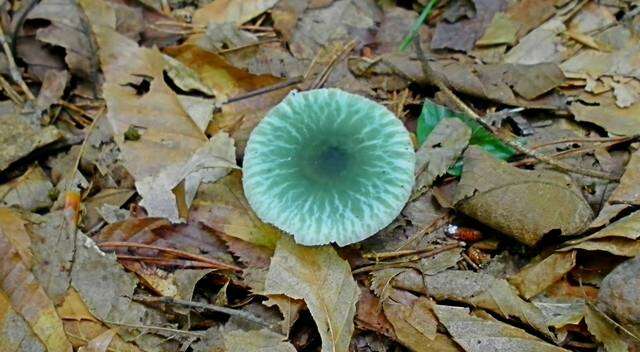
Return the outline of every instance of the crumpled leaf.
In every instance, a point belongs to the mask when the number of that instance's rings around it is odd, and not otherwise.
[[[107,117],[111,124],[115,139],[122,151],[121,155],[128,170],[136,180],[136,187],[143,198],[141,204],[146,207],[150,215],[166,217],[175,222],[186,218],[186,214],[200,182],[212,182],[225,175],[235,164],[235,153],[232,140],[224,134],[216,135],[209,140],[183,107],[178,97],[164,81],[163,74],[167,64],[163,56],[155,49],[141,48],[133,41],[104,26],[95,26],[94,31],[99,44],[103,69],[106,79],[103,89],[108,108]],[[123,134],[132,126],[143,131],[138,141],[126,141]],[[131,86],[137,86],[150,79],[149,91],[141,95]]]
[[[527,171],[516,168],[495,159],[478,147],[469,147],[463,156],[464,169],[461,180],[456,190],[455,201],[459,209],[466,214],[507,235],[527,245],[534,245],[547,233],[553,230],[560,230],[562,235],[572,235],[580,232],[587,227],[593,216],[590,206],[568,176],[552,171]]]
[[[596,339],[603,344],[607,352],[625,352],[629,351],[629,347],[623,339],[616,326],[600,312],[592,307],[591,305],[588,305],[585,312],[585,322],[590,333],[594,335]]]
[[[436,104],[429,100],[425,100],[421,113],[418,119],[416,133],[419,143],[424,143],[433,132],[438,124],[444,119],[456,118],[462,120],[467,126],[471,128],[471,136],[469,140],[469,144],[479,146],[497,158],[505,160],[515,155],[515,151],[510,147],[506,145],[492,134],[472,119],[462,114],[453,111],[443,106]],[[459,176],[462,170],[462,166],[458,164],[455,168],[449,169],[449,173],[455,176]]]
[[[432,132],[427,136],[426,140],[416,152],[416,182],[415,189],[419,191],[431,186],[437,177],[444,175],[447,171],[457,160],[467,145],[471,136],[471,129],[461,121],[457,119],[444,119],[439,121]]]
[[[0,171],[5,169],[14,162],[26,156],[33,151],[41,147],[45,146],[62,138],[62,134],[55,126],[41,126],[40,121],[36,121],[33,118],[21,115],[11,101],[0,102],[0,123],[3,127],[0,131]]]
[[[283,317],[281,324],[282,329],[282,333],[288,336],[291,328],[298,318],[302,310],[305,306],[304,301],[300,300],[293,299],[287,296],[283,295],[269,295],[268,300],[263,302],[263,304],[270,307],[276,305],[280,311]]]
[[[275,248],[278,241],[282,235],[278,229],[259,220],[252,211],[243,193],[240,172],[234,172],[215,183],[202,185],[194,201],[193,207],[189,219],[199,221],[208,226],[227,235],[236,237],[250,243],[271,249]]]
[[[25,210],[32,211],[50,207],[53,203],[49,196],[49,192],[54,188],[51,182],[40,166],[34,164],[21,176],[7,183],[0,185],[0,197],[4,205],[11,206],[16,206]]]
[[[444,325],[457,343],[463,347],[465,351],[470,352],[502,351],[509,352],[559,352],[568,350],[550,344],[520,329],[496,320],[486,320],[469,314],[468,308],[439,305],[435,305],[433,309],[440,322]]]
[[[8,226],[20,226],[20,224],[6,223],[0,232],[0,286],[0,310],[12,316],[12,311],[20,315],[31,330],[44,345],[48,351],[58,352],[71,352],[72,348],[65,334],[62,322],[55,310],[53,302],[47,296],[44,290],[31,272],[32,263],[25,262],[25,233],[7,234]],[[21,221],[18,217],[10,217],[4,216],[2,221]],[[38,344],[26,339],[27,345],[30,341],[36,348]]]
[[[212,2],[196,10],[193,16],[193,23],[199,25],[206,25],[211,22],[216,23],[232,22],[239,25],[255,17],[268,10],[279,1],[277,0],[245,0],[241,1],[227,0],[215,0]]]
[[[285,341],[287,337],[266,329],[259,330],[245,331],[241,330],[225,331],[224,336],[224,341],[228,352],[296,352],[295,347],[288,342]]]
[[[322,341],[322,352],[347,352],[354,328],[353,321],[356,310],[356,304],[360,291],[352,276],[349,264],[338,256],[334,249],[330,246],[314,247],[305,247],[297,244],[288,236],[283,236],[278,242],[265,283],[265,291],[269,294],[284,294],[295,299],[304,299],[318,328]]]
[[[579,249],[591,251],[606,251],[615,255],[632,257],[640,254],[640,241],[637,240],[640,236],[640,211],[637,211],[609,225],[603,229],[585,237],[571,241],[566,242],[567,246],[558,250],[563,251],[567,251],[575,249]]]
[[[515,317],[548,336],[554,337],[549,331],[546,318],[537,307],[519,297],[516,289],[503,279],[498,279],[490,275],[469,271],[449,270],[433,275],[422,276],[413,270],[405,270],[393,279],[392,286],[415,292],[426,294],[438,300],[452,300],[492,311],[506,318]]]
[[[571,252],[554,253],[540,261],[535,263],[531,263],[523,268],[515,275],[510,277],[508,281],[519,290],[523,298],[528,299],[543,291],[555,282],[559,280],[575,266],[576,262],[576,251],[569,251]]]

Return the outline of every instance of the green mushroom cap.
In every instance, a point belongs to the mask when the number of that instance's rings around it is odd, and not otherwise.
[[[341,246],[360,241],[376,233],[396,218],[409,198],[414,182],[415,154],[410,137],[402,122],[383,106],[363,97],[334,89],[320,89],[304,92],[293,92],[269,112],[252,132],[245,150],[243,170],[243,187],[249,203],[259,218],[293,235],[296,242],[306,245],[318,245],[334,242]]]

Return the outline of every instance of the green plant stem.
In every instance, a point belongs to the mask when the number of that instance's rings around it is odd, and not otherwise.
[[[405,51],[408,46],[409,46],[416,36],[422,24],[424,23],[431,13],[435,5],[437,4],[438,0],[431,0],[423,9],[419,17],[413,25],[410,32],[404,39],[400,47],[400,51]]]

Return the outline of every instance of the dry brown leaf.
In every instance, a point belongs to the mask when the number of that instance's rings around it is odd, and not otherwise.
[[[280,311],[283,317],[281,324],[282,328],[282,333],[288,336],[291,328],[298,318],[301,312],[305,305],[303,300],[296,300],[284,295],[269,295],[268,300],[263,302],[263,304],[270,307],[276,305]]]
[[[604,312],[613,316],[616,320],[624,325],[635,325],[640,329],[640,308],[637,303],[640,299],[640,291],[637,289],[640,284],[640,257],[636,257],[627,260],[613,269],[602,281],[598,297],[598,307],[603,309]]]
[[[353,320],[356,310],[356,304],[360,291],[352,276],[349,264],[338,256],[334,249],[330,246],[314,247],[306,247],[296,244],[290,236],[284,236],[278,241],[265,284],[265,290],[267,294],[283,294],[296,299],[304,299],[318,328],[322,341],[322,352],[347,352],[354,329]]]
[[[520,294],[527,300],[543,291],[552,284],[560,279],[574,267],[576,263],[576,251],[569,251],[571,252],[555,253],[550,255],[537,263],[531,263],[525,267],[515,275],[510,277],[508,281],[519,290]]]
[[[61,319],[57,314],[53,304],[30,270],[30,264],[25,263],[21,254],[5,232],[7,228],[3,227],[0,237],[0,289],[2,300],[0,307],[5,306],[2,310],[9,314],[14,311],[22,317],[33,332],[44,345],[49,352],[69,352],[73,350],[66,336]],[[18,243],[23,244],[24,236]],[[20,250],[24,253],[24,247]],[[5,217],[5,220],[11,220]]]
[[[115,329],[109,329],[100,334],[89,341],[86,346],[80,347],[77,352],[106,352],[109,348],[112,341],[117,332]]]
[[[32,330],[23,317],[18,314],[13,308],[9,299],[4,292],[0,291],[0,350],[11,352],[26,351],[41,352],[45,352],[46,348]]]
[[[218,23],[232,22],[237,25],[239,25],[259,15],[268,10],[279,1],[277,0],[245,0],[241,1],[227,0],[215,0],[207,5],[202,7],[195,12],[193,16],[193,24],[206,25],[211,22]]]
[[[242,189],[241,174],[238,172],[234,172],[215,183],[202,185],[194,201],[194,205],[191,214],[191,220],[199,221],[208,226],[227,235],[235,237],[250,243],[271,249],[275,248],[276,244],[282,235],[280,230],[259,220],[252,211],[245,197]]]
[[[84,201],[85,211],[83,222],[84,228],[91,229],[98,224],[101,220],[99,212],[99,208],[106,204],[114,206],[118,208],[123,205],[126,201],[134,195],[135,191],[128,189],[124,189],[106,188]]]
[[[591,209],[579,190],[567,175],[549,171],[528,171],[519,169],[493,158],[479,148],[471,147],[465,152],[463,161],[464,165],[463,174],[456,190],[455,202],[464,213],[530,246],[535,244],[547,233],[553,230],[560,230],[562,235],[572,235],[580,232],[587,227],[593,215]]]
[[[610,91],[602,94],[596,95],[580,96],[580,100],[585,100],[587,103],[575,102],[569,106],[570,111],[575,115],[576,120],[590,122],[602,127],[612,134],[626,136],[637,135],[640,131],[640,101],[626,108],[621,108],[616,105],[616,99]]]
[[[590,333],[594,335],[597,341],[603,344],[607,352],[625,352],[629,351],[629,346],[623,339],[616,326],[600,312],[588,304],[585,314],[585,322]]]
[[[226,134],[217,134],[208,140],[198,124],[183,107],[178,97],[165,82],[163,76],[167,62],[157,49],[141,48],[133,41],[104,26],[93,26],[99,46],[103,69],[106,79],[103,89],[108,108],[107,117],[111,124],[115,139],[122,151],[121,155],[128,170],[136,180],[136,187],[143,198],[142,203],[150,215],[166,217],[173,221],[185,219],[191,202],[200,182],[212,182],[225,175],[231,167],[235,167],[235,152],[232,141]],[[140,140],[126,141],[123,134],[130,128],[140,129]],[[149,90],[139,94],[134,87],[149,81]]]

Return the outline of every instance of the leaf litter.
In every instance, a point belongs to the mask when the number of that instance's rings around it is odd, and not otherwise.
[[[628,1],[488,0],[459,1],[247,0],[178,1],[48,0],[0,3],[0,117],[5,125],[0,134],[0,272],[0,351],[398,351],[635,351],[640,345],[637,280],[640,249],[638,167],[640,74],[637,6]],[[265,115],[291,91],[325,87],[338,88],[365,96],[387,106],[412,133],[417,154],[416,185],[410,201],[393,223],[368,240],[345,247],[307,247],[296,244],[288,234],[258,220],[242,190],[242,159],[249,134]]]

